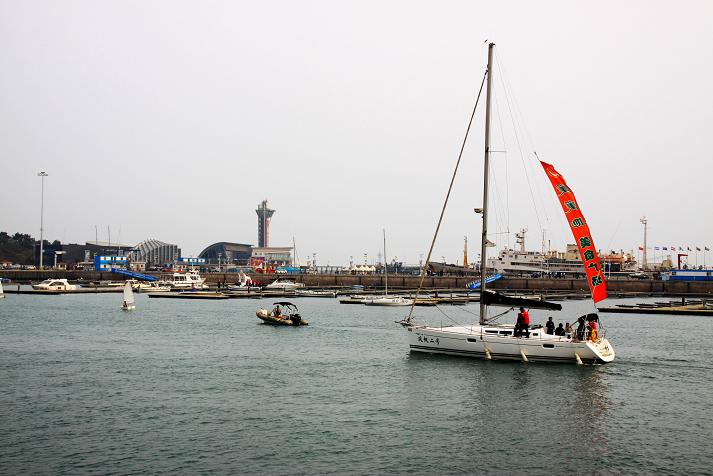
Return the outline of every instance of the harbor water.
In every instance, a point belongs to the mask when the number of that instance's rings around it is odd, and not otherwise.
[[[691,316],[603,315],[602,323],[618,355],[613,364],[596,366],[489,361],[409,353],[399,321],[409,309],[340,305],[336,299],[306,298],[295,300],[309,326],[295,328],[264,325],[254,315],[258,307],[271,307],[272,301],[252,299],[210,301],[136,298],[137,311],[121,312],[119,294],[45,296],[7,295],[0,305],[0,473],[103,474],[152,473],[189,474],[214,472],[249,474],[455,474],[492,473],[711,474],[713,470],[713,354],[713,318]],[[477,303],[457,308],[416,308],[416,314],[444,324],[476,320]],[[558,323],[593,310],[590,301],[571,301],[554,318]],[[532,310],[533,323],[544,323],[547,313]]]

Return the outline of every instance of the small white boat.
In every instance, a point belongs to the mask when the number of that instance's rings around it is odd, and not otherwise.
[[[305,287],[304,283],[300,283],[293,281],[285,279],[278,279],[265,287],[266,290],[272,290],[293,291],[299,288],[303,288]]]
[[[78,286],[69,284],[67,279],[61,278],[63,279],[47,279],[37,284],[32,285],[32,288],[36,290],[51,291],[57,291],[76,290]]]
[[[198,272],[194,271],[189,271],[184,273],[179,272],[175,272],[167,278],[159,281],[159,285],[164,286],[168,286],[172,288],[185,289],[207,289],[207,285],[205,285],[205,279],[200,276]]]
[[[384,295],[380,296],[375,296],[369,299],[364,299],[362,304],[377,306],[412,306],[415,300],[411,299],[407,299],[399,296],[392,296],[388,295],[388,267],[386,257],[386,238],[385,229],[383,230],[384,252],[384,268],[385,286]]]
[[[380,306],[410,306],[414,303],[413,299],[404,298],[399,296],[382,296],[377,298],[364,300],[363,304],[367,305]]]
[[[0,282],[0,299],[5,298],[4,292],[1,280]]]
[[[126,282],[131,282],[132,290],[139,292],[167,292],[171,290],[170,286],[165,285],[161,285],[157,282],[150,282],[133,280],[129,280]]]
[[[130,311],[135,309],[135,303],[133,291],[131,283],[127,281],[125,284],[123,292],[123,301],[121,309],[126,311]]]
[[[316,290],[296,289],[296,295],[303,297],[315,297],[332,298],[336,298],[336,291],[320,290]]]

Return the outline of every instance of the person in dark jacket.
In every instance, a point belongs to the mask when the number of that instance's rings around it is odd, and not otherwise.
[[[564,336],[565,334],[565,330],[562,323],[560,323],[558,327],[555,329],[554,334],[555,335],[560,336]]]
[[[548,334],[553,335],[555,330],[555,325],[551,316],[550,316],[547,321],[545,325],[545,329],[546,334]]]

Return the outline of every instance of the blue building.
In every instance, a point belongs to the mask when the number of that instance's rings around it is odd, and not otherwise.
[[[128,270],[129,261],[127,256],[99,255],[95,255],[94,259],[95,271],[109,271],[112,269],[121,269]]]

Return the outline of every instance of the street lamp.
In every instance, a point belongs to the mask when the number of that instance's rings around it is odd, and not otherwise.
[[[37,174],[41,179],[41,217],[40,240],[40,254],[39,269],[43,269],[43,212],[44,190],[44,180],[48,175],[46,172],[42,171]]]

